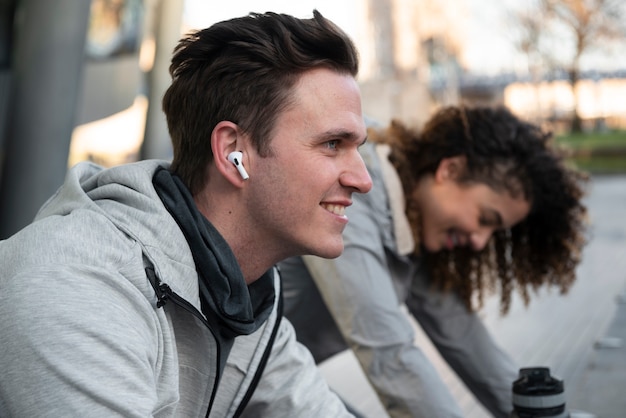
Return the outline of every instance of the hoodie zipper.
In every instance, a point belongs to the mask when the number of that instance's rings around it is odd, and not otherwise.
[[[147,266],[145,270],[149,280],[157,296],[157,308],[161,308],[170,300],[176,305],[182,308],[196,317],[204,324],[211,333],[216,341],[217,352],[215,368],[219,370],[220,347],[219,340],[215,335],[214,331],[201,313],[190,303],[172,290],[168,284],[162,282],[156,274],[154,268],[151,266]],[[214,382],[211,397],[206,415],[207,418],[208,418],[214,401],[218,386],[219,377],[216,373],[216,378]]]
[[[190,303],[172,290],[168,284],[162,282],[156,274],[154,267],[149,266],[145,268],[147,276],[154,290],[157,297],[157,308],[161,308],[170,300],[196,317],[207,327],[216,340],[218,352],[216,358],[216,371],[219,367],[219,352],[220,348],[219,341],[214,332],[202,314]],[[265,351],[259,363],[251,382],[234,415],[233,418],[239,417],[252,396],[258,384],[266,365],[281,322],[283,307],[282,290],[279,294],[279,300],[277,310],[277,318]],[[211,398],[207,412],[205,416],[209,417],[218,387],[217,378],[214,383]]]
[[[273,329],[265,351],[253,378],[244,397],[242,399],[233,417],[236,418],[240,416],[247,405],[255,390],[261,377],[269,358],[283,315],[283,309],[282,286],[279,295],[279,299],[277,309],[277,313],[276,322]]]

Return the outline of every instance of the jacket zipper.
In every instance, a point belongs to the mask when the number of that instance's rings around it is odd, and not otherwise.
[[[176,293],[165,283],[161,282],[155,272],[154,267],[149,266],[145,268],[149,280],[154,290],[157,297],[157,308],[163,307],[167,301],[171,299],[173,303],[181,307],[198,318],[209,330],[215,338],[216,342],[219,341],[211,327],[203,316],[193,305]],[[252,380],[233,417],[236,418],[240,416],[247,405],[253,394],[263,373],[271,352],[281,321],[283,314],[283,307],[282,288],[280,289],[277,310],[277,318],[265,351],[256,370]],[[209,417],[218,387],[217,379],[213,386],[210,403],[205,418]],[[217,342],[218,355],[216,357],[218,363],[220,346]],[[216,369],[220,368],[216,363]]]
[[[266,349],[261,360],[249,387],[244,397],[240,403],[233,417],[236,418],[240,416],[247,405],[255,390],[264,370],[270,355],[283,315],[283,309],[282,286],[279,295],[279,299],[277,309],[277,315],[276,322]]]
[[[215,333],[201,313],[190,303],[172,290],[167,284],[162,282],[156,274],[154,268],[151,266],[147,266],[145,270],[149,280],[157,296],[157,308],[161,308],[170,300],[175,304],[179,306],[199,319],[204,324],[214,337],[216,342],[216,346],[218,351],[216,358],[216,370],[219,370],[220,347],[219,340],[215,335]],[[211,397],[206,415],[207,418],[208,418],[214,401],[218,386],[219,377],[216,373],[216,379],[213,385]]]

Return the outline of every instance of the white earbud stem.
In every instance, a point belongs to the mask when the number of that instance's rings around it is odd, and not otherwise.
[[[240,151],[234,151],[228,154],[228,161],[229,161],[233,164],[234,164],[237,169],[243,180],[248,180],[249,176],[243,165],[243,153]]]

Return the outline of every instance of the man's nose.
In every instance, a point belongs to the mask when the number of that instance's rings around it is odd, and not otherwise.
[[[346,187],[350,187],[361,193],[366,193],[370,191],[372,187],[372,180],[365,164],[360,154],[356,151],[354,155],[350,159],[349,166],[340,177],[340,183]]]

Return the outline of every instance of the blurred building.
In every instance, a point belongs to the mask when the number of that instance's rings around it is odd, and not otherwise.
[[[503,89],[504,103],[517,114],[524,118],[546,124],[557,132],[563,132],[568,130],[575,105],[576,95],[563,74],[561,77],[543,80],[534,83],[527,80],[518,80],[507,84]],[[626,130],[626,101],[622,99],[626,96],[626,72],[622,71],[611,72],[602,74],[594,71],[590,73],[583,73],[583,78],[576,84],[576,93],[578,97],[578,111],[583,120],[583,129],[589,131],[594,130],[599,131],[614,129]]]
[[[91,160],[109,165],[136,159],[146,131],[161,121],[150,117],[150,94],[158,94],[162,72],[167,73],[168,65],[160,62],[156,74],[142,64],[171,55],[172,46],[180,36],[180,23],[183,0],[4,0],[0,5],[0,239],[7,237],[31,221],[37,210],[62,182],[69,165],[81,160]],[[151,53],[149,40],[168,49],[166,53],[153,46]]]
[[[437,107],[448,104],[465,103],[502,104],[504,99],[504,85],[499,81],[485,83],[464,77],[465,72],[460,57],[468,39],[467,30],[469,12],[466,0],[350,0],[357,30],[353,37],[360,53],[361,62],[358,79],[361,86],[364,112],[370,118],[384,124],[395,117],[419,127]],[[116,164],[140,157],[140,146],[144,147],[141,157],[166,158],[170,156],[167,128],[160,110],[160,98],[170,81],[167,69],[174,40],[184,33],[197,28],[191,27],[182,18],[177,29],[172,16],[180,16],[180,9],[185,0],[178,0],[177,13],[165,13],[163,0],[144,0],[144,25],[139,67],[144,73],[154,76],[145,80],[150,85],[146,93],[153,97],[138,96],[128,108],[103,120],[78,126],[73,136],[69,165],[87,158],[105,165]],[[83,83],[86,88],[85,100],[111,102],[107,97],[111,83],[99,83],[92,78]],[[156,40],[164,15],[170,22],[169,34]],[[136,94],[137,90],[125,85],[123,97],[129,103],[128,93]],[[141,0],[97,0],[106,2],[127,3]],[[161,59],[155,57],[155,48],[161,48]],[[111,131],[124,132],[123,136],[111,136]],[[152,113],[147,109],[152,103]],[[169,48],[162,44],[169,41]]]
[[[75,123],[68,160],[70,166],[80,161],[88,160],[109,165],[130,161],[137,158],[139,145],[144,133],[146,107],[144,77],[145,69],[141,66],[140,54],[144,31],[145,8],[142,0],[91,0],[91,7],[86,36],[85,55],[79,100],[75,117]]]
[[[466,4],[465,0],[361,0],[361,16],[362,28],[354,38],[361,55],[360,81],[365,114],[385,124],[395,117],[417,126],[423,123],[437,106],[458,103],[460,99],[460,83],[461,65],[458,58],[465,38]]]

